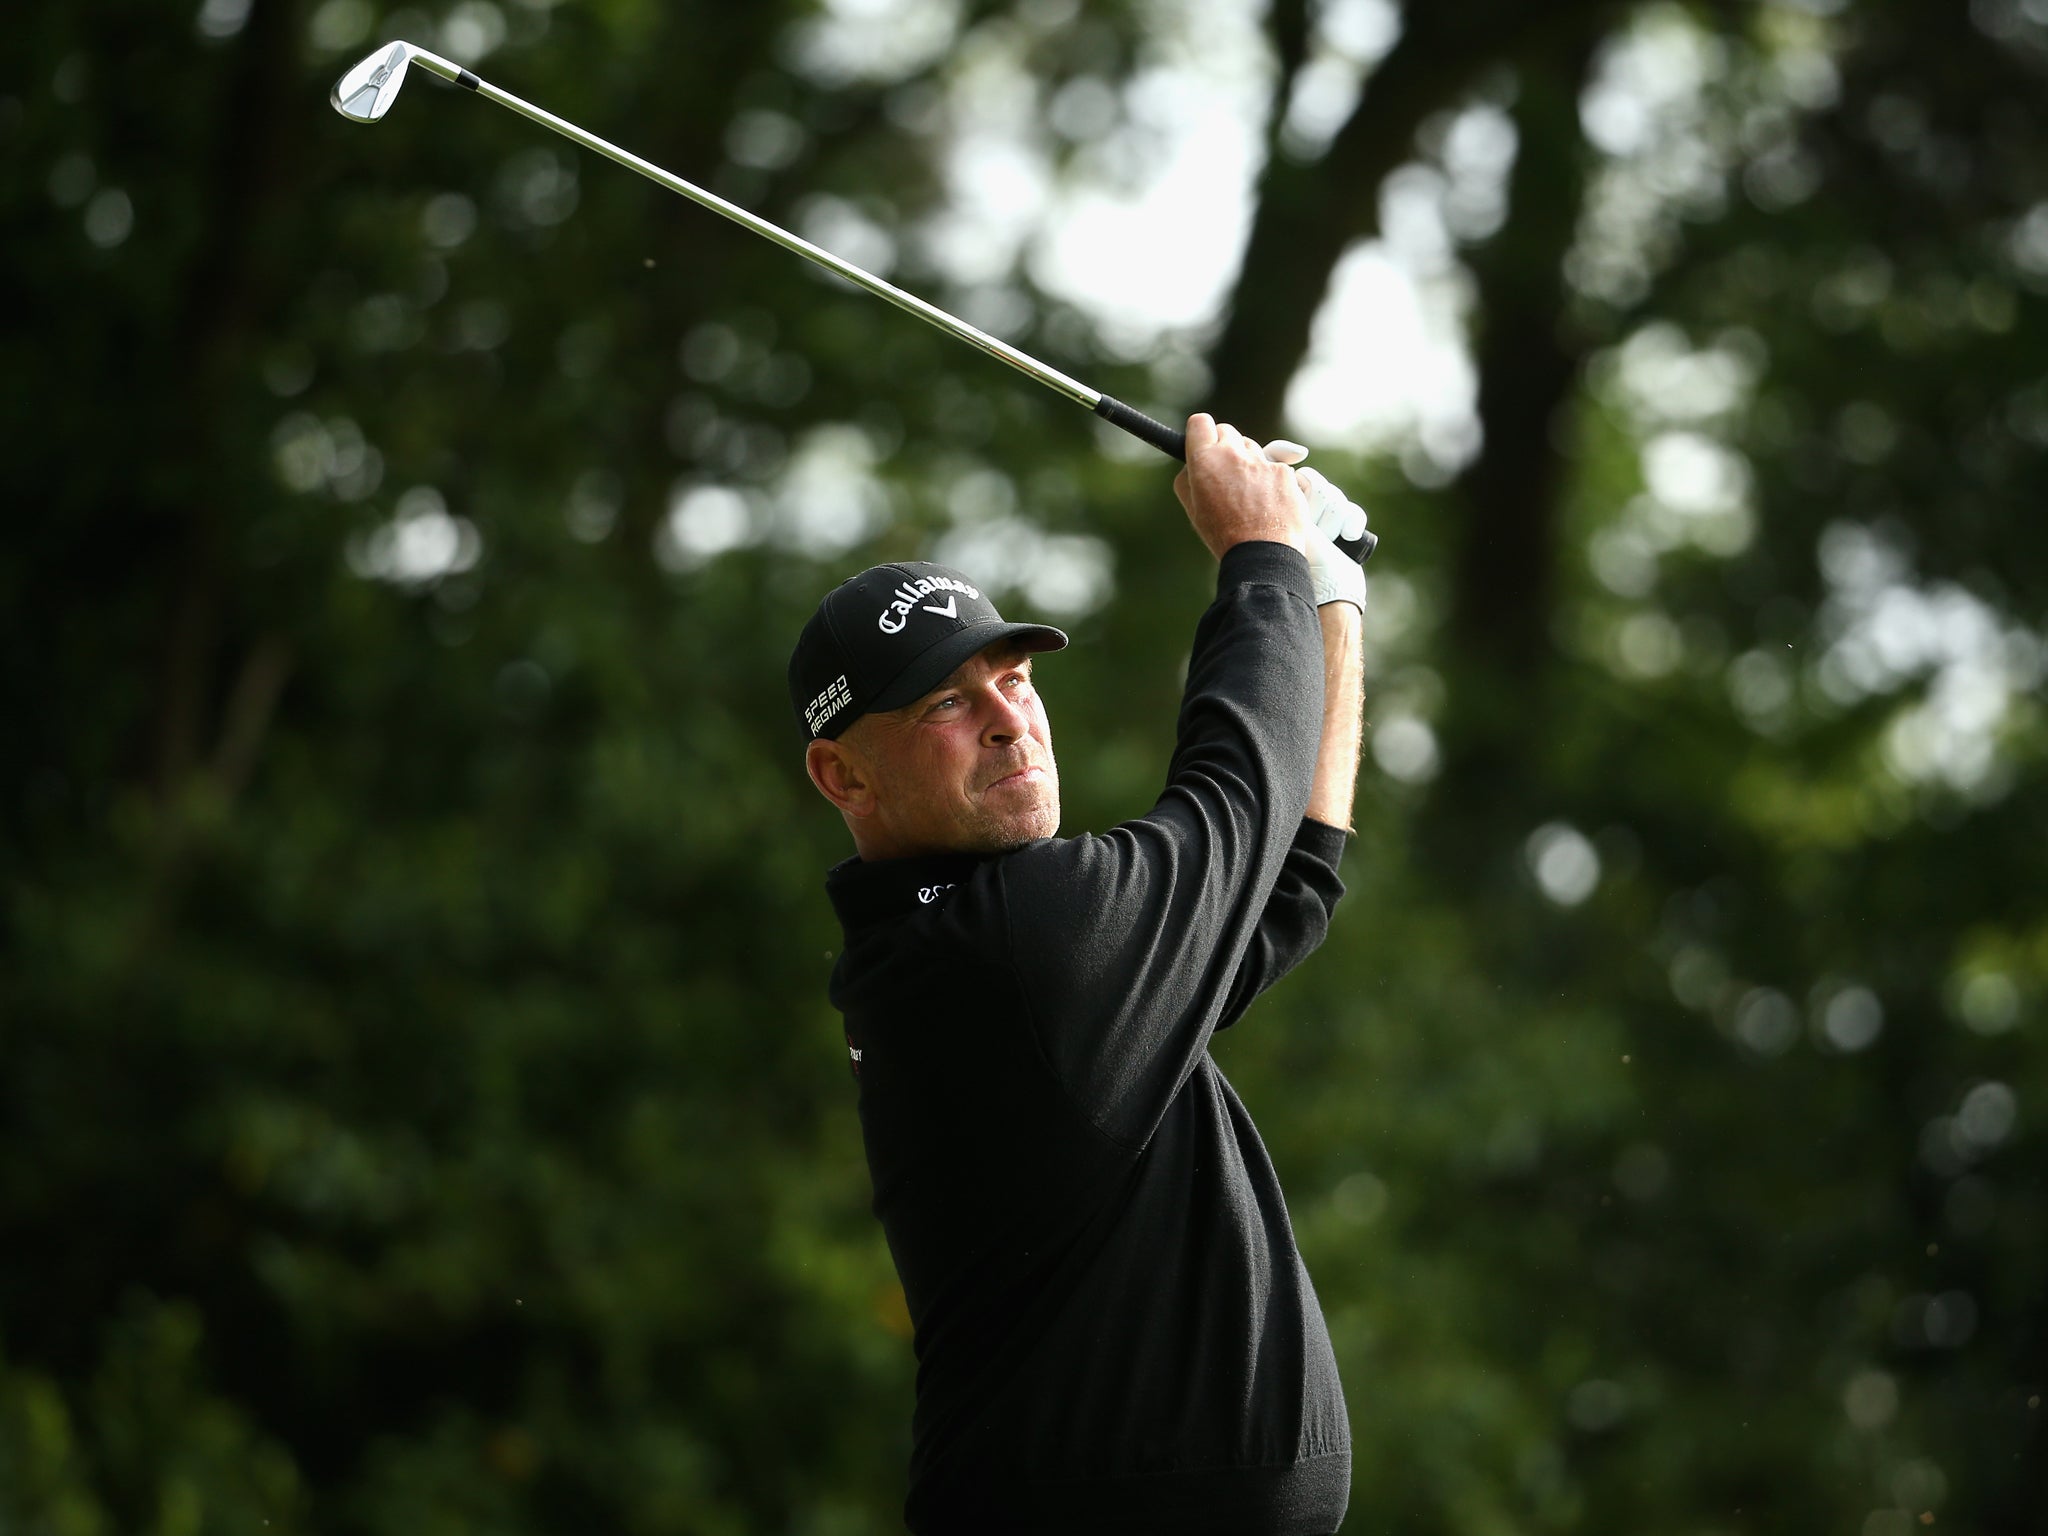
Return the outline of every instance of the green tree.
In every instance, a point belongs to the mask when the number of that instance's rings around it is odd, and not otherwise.
[[[9,532],[0,549],[0,1128],[0,1525],[38,1531],[895,1530],[913,1370],[900,1297],[873,1222],[825,979],[836,938],[818,883],[844,841],[802,778],[781,675],[790,640],[825,587],[873,558],[950,555],[1079,641],[1046,670],[1076,830],[1141,810],[1157,788],[1204,566],[1153,459],[995,365],[622,172],[423,79],[375,132],[323,110],[331,78],[387,34],[459,52],[511,89],[833,246],[1158,415],[1203,405],[1276,432],[1336,275],[1398,195],[1440,221],[1474,375],[1470,441],[1317,443],[1317,459],[1374,509],[1372,747],[1337,935],[1219,1054],[1266,1131],[1340,1349],[1358,1446],[1351,1528],[1430,1531],[2031,1529],[2043,1496],[2042,989],[2046,400],[2031,343],[2048,322],[2042,25],[2019,0],[1750,0],[1710,5],[1163,6],[929,1],[892,8],[507,3],[381,13],[361,0],[34,5],[0,75],[0,245],[22,312],[0,335]],[[1110,183],[1157,158],[1157,93],[1220,55],[1271,63],[1263,159],[1240,271],[1214,323],[1154,333],[1105,319],[1042,260],[1041,232],[984,178],[1020,162],[1054,189]],[[1348,78],[1357,100],[1305,134],[1300,103]]]

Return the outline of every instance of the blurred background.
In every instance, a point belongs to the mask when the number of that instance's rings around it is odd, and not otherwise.
[[[615,0],[29,0],[0,55],[0,485],[0,1531],[30,1533],[877,1533],[898,1531],[913,1366],[901,1296],[872,1218],[843,1046],[823,989],[839,937],[821,890],[845,833],[804,781],[782,675],[792,637],[824,589],[877,558],[948,559],[1078,643],[1043,668],[1074,832],[1144,811],[1162,781],[1185,648],[1211,579],[1158,456],[993,362],[617,167],[417,72],[392,118],[365,130],[328,109],[332,80],[383,39],[414,40],[869,267],[1159,416],[1208,407],[1259,436],[1297,435],[1372,514],[1369,744],[1340,920],[1323,952],[1216,1047],[1277,1160],[1338,1348],[1355,1431],[1351,1532],[1993,1533],[2048,1529],[2048,1127],[2048,728],[2048,4],[2040,0],[755,0],[742,6]]]

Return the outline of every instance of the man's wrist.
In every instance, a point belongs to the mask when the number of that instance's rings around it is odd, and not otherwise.
[[[1363,618],[1362,611],[1348,599],[1336,599],[1318,605],[1318,615],[1326,634],[1335,631],[1341,638],[1362,638]]]

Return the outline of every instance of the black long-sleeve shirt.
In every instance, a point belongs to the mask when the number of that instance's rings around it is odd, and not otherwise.
[[[1277,1178],[1249,1116],[1207,1052],[1208,1039],[1321,941],[1338,896],[1343,832],[1304,818],[1321,731],[1323,648],[1305,561],[1285,545],[1253,542],[1224,555],[1216,599],[1198,625],[1167,789],[1150,812],[1103,835],[1037,841],[1000,856],[949,855],[838,866],[827,884],[847,937],[830,986],[854,1061],[874,1202],[906,1293],[919,1363],[907,1523],[922,1536],[1016,1532],[1319,1536],[1340,1524],[1349,1492],[1347,1417],[1324,1321],[1295,1245]]]

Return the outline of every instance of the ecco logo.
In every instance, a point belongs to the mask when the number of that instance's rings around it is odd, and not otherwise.
[[[921,603],[921,599],[938,592],[963,594],[972,600],[980,600],[982,594],[974,586],[948,577],[919,577],[898,585],[890,601],[878,615],[878,626],[883,633],[894,635],[906,628],[908,615],[920,606],[926,611],[945,618],[957,618],[957,601],[949,595],[943,607]]]
[[[921,904],[929,905],[935,902],[943,892],[953,889],[956,883],[921,887],[918,892],[918,898]]]

